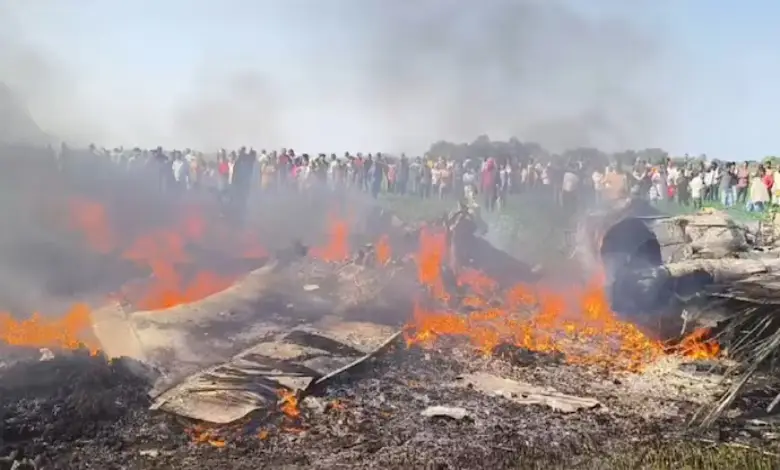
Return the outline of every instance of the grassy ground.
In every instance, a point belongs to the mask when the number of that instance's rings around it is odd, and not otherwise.
[[[780,454],[776,454],[766,450],[722,444],[717,445],[704,442],[682,441],[639,446],[631,451],[624,454],[613,455],[587,462],[582,468],[595,469],[657,470],[665,469],[686,470],[767,470],[780,468]]]

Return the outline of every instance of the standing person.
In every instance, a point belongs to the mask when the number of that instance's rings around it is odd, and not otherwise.
[[[690,192],[689,185],[691,177],[690,171],[686,169],[686,170],[679,172],[676,181],[676,199],[679,204],[686,207],[690,205],[691,201],[691,197]]]
[[[747,197],[750,175],[749,168],[749,164],[746,160],[736,172],[736,180],[737,178],[736,188],[735,203],[745,205],[747,201]]]
[[[452,168],[452,161],[440,161],[439,187],[438,191],[439,193],[439,198],[442,199],[451,191],[452,183],[452,177],[453,173]]]
[[[257,155],[257,161],[255,166],[257,171],[256,179],[260,188],[263,189],[267,186],[263,186],[264,170],[270,162],[270,157],[265,149],[261,149],[261,150]]]
[[[257,159],[256,154],[254,150],[248,151],[243,146],[235,159],[232,174],[231,187],[233,210],[233,215],[236,221],[242,221],[246,211],[246,207],[251,189],[253,177],[255,174],[254,166]]]
[[[555,196],[552,187],[552,180],[551,175],[552,171],[550,162],[548,162],[543,165],[539,164],[541,167],[539,171],[539,178],[540,184],[538,185],[539,191],[543,196],[552,200],[555,200]]]
[[[372,168],[374,164],[374,160],[372,154],[369,153],[366,158],[363,162],[363,187],[362,189],[366,192],[370,192],[372,187],[372,181],[371,177],[373,173]]]
[[[397,172],[395,185],[395,189],[398,194],[405,195],[407,191],[407,186],[409,181],[410,173],[410,167],[409,160],[405,154],[402,154],[398,163],[397,168]]]
[[[458,197],[464,196],[473,200],[477,193],[476,187],[477,181],[477,176],[473,169],[469,160],[465,160],[463,172],[462,179],[463,194],[458,194]]]
[[[277,175],[278,179],[277,183],[277,187],[283,187],[287,185],[289,176],[290,176],[294,155],[292,150],[281,149],[278,154],[277,163]]]
[[[652,185],[650,178],[649,169],[643,160],[638,160],[635,165],[632,174],[633,179],[632,184],[631,192],[636,194],[643,199],[647,199],[649,196],[650,189]]]
[[[371,195],[374,199],[378,199],[378,195],[381,190],[385,171],[385,164],[381,155],[378,155],[377,158],[369,168],[370,190]]]
[[[277,171],[277,157],[272,153],[268,158],[260,159],[259,163],[261,175],[261,190],[265,192],[270,190],[274,187]]]
[[[780,181],[780,168],[776,168],[772,174],[772,184],[770,192],[770,203],[774,205],[780,204],[780,184],[775,184],[776,181]]]
[[[158,189],[163,193],[167,191],[171,178],[171,164],[160,146],[153,152],[153,160],[157,167]]]
[[[720,202],[720,183],[724,168],[716,162],[712,162],[710,169],[710,173],[709,180],[704,182],[708,183],[709,191],[709,195],[708,200],[711,202]]]
[[[769,187],[766,183],[765,175],[766,171],[763,165],[759,165],[751,178],[749,188],[749,192],[747,210],[751,212],[762,212],[770,200]]]
[[[530,185],[530,176],[529,165],[522,165],[520,169],[519,180],[519,184],[517,188],[516,188],[518,192],[525,191]]]
[[[766,203],[772,202],[772,198],[774,186],[774,172],[773,167],[771,161],[767,161],[763,166],[763,174],[762,178],[768,192],[770,200]]]
[[[703,199],[705,194],[705,190],[706,186],[704,180],[700,172],[696,171],[689,183],[689,188],[690,194],[694,209],[698,210],[703,207]]]
[[[441,179],[443,167],[438,160],[431,168],[431,184],[432,190],[437,193],[441,199]]]
[[[187,163],[179,152],[175,152],[173,157],[172,168],[173,183],[172,185],[173,193],[177,195],[181,193],[186,189],[189,170]]]
[[[498,205],[500,209],[505,209],[507,198],[511,191],[511,180],[512,174],[507,160],[500,165],[499,172],[499,178]]]
[[[662,200],[665,195],[662,188],[661,183],[663,179],[658,168],[654,166],[650,171],[649,176],[651,184],[648,194],[651,202],[656,203]]]
[[[485,209],[489,211],[495,210],[498,188],[498,169],[493,158],[488,158],[485,162],[481,177],[481,189],[485,199]]]
[[[354,188],[358,190],[362,190],[363,186],[364,172],[364,168],[365,160],[361,153],[358,153],[353,161],[354,163],[354,175],[353,184]]]
[[[608,168],[604,177],[604,196],[610,200],[618,200],[627,197],[629,193],[629,185],[627,176],[617,169],[617,165],[613,164],[608,167]]]
[[[593,194],[595,204],[599,204],[602,200],[602,192],[604,188],[604,183],[605,175],[600,171],[599,171],[598,167],[594,167],[594,171],[592,172],[591,177],[593,188],[594,193]]]
[[[229,185],[230,167],[224,150],[221,150],[217,158],[217,185],[220,201],[225,204],[229,196]]]
[[[573,166],[569,165],[562,177],[561,196],[562,206],[566,214],[572,214],[576,212],[577,206],[579,179]]]
[[[327,168],[327,176],[328,186],[331,191],[335,191],[337,188],[339,177],[339,164],[338,157],[334,154],[332,154],[329,162]]]
[[[548,165],[547,170],[550,183],[550,187],[555,203],[562,206],[562,190],[561,192],[564,170],[559,163],[560,157],[555,157]]]
[[[669,200],[675,200],[676,198],[678,181],[681,175],[679,169],[670,158],[666,158],[666,174],[667,192]]]
[[[719,189],[720,201],[723,206],[727,208],[733,206],[735,198],[736,175],[735,172],[735,163],[729,161],[721,175],[719,185]]]

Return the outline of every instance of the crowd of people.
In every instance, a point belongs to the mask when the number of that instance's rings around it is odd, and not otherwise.
[[[635,196],[644,197],[653,202],[672,201],[684,206],[699,208],[706,204],[719,204],[726,208],[738,206],[743,207],[748,211],[762,212],[774,201],[780,201],[780,172],[772,166],[771,162],[754,165],[749,162],[729,162],[723,163],[698,160],[682,165],[677,165],[670,159],[662,164],[654,165],[644,162],[637,162],[630,176],[632,191]],[[598,172],[593,172],[593,180],[598,188],[605,176]]]
[[[362,192],[375,198],[390,194],[422,198],[464,198],[479,202],[485,211],[493,211],[507,205],[511,194],[530,192],[548,196],[566,210],[573,211],[584,203],[634,196],[656,203],[667,201],[694,208],[716,202],[728,207],[740,204],[753,211],[761,211],[773,200],[780,200],[780,184],[775,188],[774,181],[780,177],[770,163],[752,167],[747,163],[717,163],[697,159],[680,165],[669,159],[654,163],[638,159],[630,169],[616,162],[590,161],[584,159],[524,158],[508,155],[500,155],[455,159],[442,155],[417,156],[351,153],[312,156],[289,149],[271,151],[242,148],[232,151],[221,150],[212,156],[191,150],[97,149],[93,146],[86,152],[131,172],[145,172],[155,178],[160,189],[175,194],[189,191],[210,190],[239,205],[245,204],[247,197],[252,190],[269,191],[284,188],[306,192],[314,188]],[[66,166],[85,151],[75,151],[64,145],[55,154],[60,166]]]

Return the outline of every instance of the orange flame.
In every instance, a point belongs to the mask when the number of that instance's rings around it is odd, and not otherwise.
[[[217,242],[217,245],[230,247],[240,258],[256,260],[266,258],[267,253],[251,233],[225,230],[217,224],[207,224],[195,206],[186,206],[170,226],[151,231],[133,239],[122,239],[110,224],[112,217],[101,203],[84,198],[75,197],[67,201],[64,213],[67,217],[68,228],[80,234],[88,247],[100,254],[118,253],[121,257],[152,271],[152,281],[148,283],[131,282],[122,288],[122,296],[143,309],[163,309],[198,300],[227,288],[235,281],[237,275],[224,275],[204,269],[198,269],[188,251],[191,246],[208,242]],[[10,313],[0,313],[0,341],[16,345],[73,349],[82,344],[92,350],[97,350],[88,332],[91,326],[89,308],[85,305],[76,305],[66,315],[53,319],[47,315],[34,315],[27,320],[17,321]]]
[[[385,265],[390,261],[392,256],[390,243],[389,242],[389,238],[387,235],[383,235],[378,241],[375,248],[376,260],[380,266]]]
[[[470,293],[458,300],[472,311],[467,315],[447,306],[450,300],[441,277],[441,267],[448,255],[446,234],[441,230],[424,227],[420,234],[419,250],[415,257],[419,283],[427,288],[428,297],[417,303],[406,331],[408,343],[430,348],[441,336],[463,337],[478,350],[489,355],[497,345],[508,342],[533,351],[563,353],[569,362],[637,370],[666,352],[694,358],[715,357],[720,347],[712,341],[705,341],[706,332],[696,332],[670,350],[658,341],[647,336],[635,325],[621,320],[611,311],[599,282],[564,292],[547,290],[543,287],[518,285],[504,291],[500,290],[497,282],[479,271],[468,269],[460,271],[457,284]],[[87,243],[100,253],[121,252],[122,257],[152,270],[154,281],[138,295],[137,305],[146,309],[160,309],[195,301],[224,289],[234,282],[235,276],[224,276],[205,270],[192,269],[195,261],[187,250],[190,246],[215,236],[223,245],[234,247],[243,257],[254,259],[268,256],[251,234],[225,231],[220,235],[190,206],[171,227],[144,234],[123,247],[109,224],[110,216],[101,204],[82,199],[75,199],[69,203],[72,226],[83,233]],[[84,333],[90,328],[89,308],[79,304],[61,318],[49,319],[37,314],[25,321],[17,321],[9,314],[0,312],[0,341],[15,345],[60,348],[76,348],[83,344],[92,350],[97,350]],[[311,250],[314,256],[329,262],[341,262],[349,257],[349,228],[346,221],[330,216],[327,244]],[[293,393],[282,392],[280,407],[287,417],[300,417],[297,398]],[[381,236],[376,245],[376,256],[380,265],[389,261],[391,255],[388,236]],[[179,268],[188,266],[188,276]]]
[[[325,246],[312,248],[311,253],[313,257],[329,262],[340,262],[349,258],[350,251],[349,244],[349,227],[347,221],[331,216],[328,221],[328,240]]]
[[[418,280],[423,286],[427,287],[434,297],[442,300],[447,297],[441,277],[441,266],[445,259],[447,249],[446,234],[442,231],[432,230],[427,228],[423,228],[420,233],[420,248],[417,256]]]
[[[693,332],[682,340],[674,349],[677,353],[695,360],[710,359],[717,356],[720,352],[720,345],[714,340],[709,338],[711,331],[709,328],[702,328]]]
[[[109,222],[108,216],[104,206],[98,203],[82,198],[73,198],[68,203],[68,211],[71,228],[80,232],[84,235],[90,247],[94,249],[96,252],[106,254],[114,250],[116,246],[116,238]]]
[[[218,430],[208,428],[202,425],[196,425],[184,430],[196,444],[208,444],[219,449],[225,447],[227,443],[225,439],[218,435]]]
[[[64,349],[78,349],[82,347],[89,349],[92,354],[96,354],[98,350],[97,343],[84,334],[91,327],[91,318],[89,306],[82,304],[77,304],[66,314],[60,318],[49,319],[37,313],[33,314],[29,319],[17,321],[8,313],[0,313],[0,341],[16,346],[41,347]]]
[[[595,365],[633,371],[641,370],[645,365],[659,358],[666,351],[661,341],[650,338],[635,325],[621,320],[612,312],[599,282],[563,294],[546,290],[542,287],[514,286],[502,295],[496,282],[478,271],[466,269],[459,274],[457,281],[459,286],[468,288],[470,293],[460,303],[471,308],[470,314],[464,314],[447,307],[445,302],[439,302],[440,307],[424,308],[419,301],[415,306],[412,320],[406,328],[407,343],[430,348],[440,336],[452,336],[464,338],[476,349],[490,355],[498,345],[508,343],[533,351],[562,353],[570,363]],[[420,241],[420,251],[416,257],[420,282],[428,287],[433,300],[448,300],[440,275],[440,265],[444,257],[446,243],[440,233],[422,231]],[[718,353],[717,345],[701,345],[701,336],[688,338],[671,353],[693,357],[712,357]]]
[[[290,390],[280,389],[277,393],[280,398],[280,409],[288,418],[295,419],[300,417],[299,401],[296,393]]]

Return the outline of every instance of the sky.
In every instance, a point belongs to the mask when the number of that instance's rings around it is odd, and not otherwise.
[[[737,160],[780,153],[780,133],[774,111],[779,108],[780,30],[773,22],[780,17],[780,3],[763,0],[634,0],[486,0],[479,2],[440,0],[157,0],[0,1],[0,81],[7,82],[45,130],[66,140],[94,141],[103,145],[192,147],[208,149],[246,144],[259,148],[291,147],[307,152],[380,151],[422,152],[437,139],[469,141],[482,134],[538,141],[556,151],[569,147],[594,146],[607,150],[661,146],[674,154],[690,153]]]

